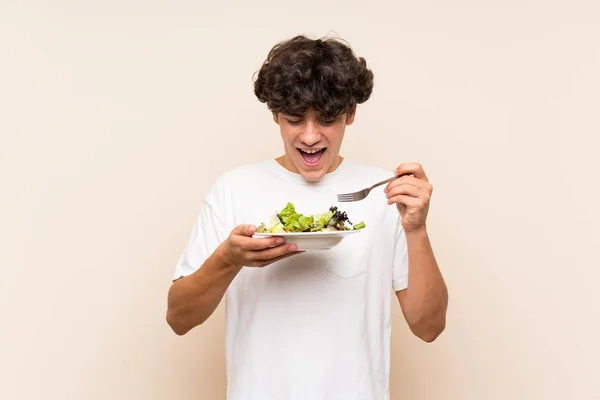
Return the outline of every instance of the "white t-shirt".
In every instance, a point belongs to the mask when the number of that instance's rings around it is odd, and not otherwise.
[[[346,212],[352,223],[365,222],[366,226],[361,233],[348,236],[337,246],[325,251],[309,251],[262,268],[244,267],[236,277],[226,292],[226,356],[229,400],[389,400],[389,385],[391,309],[395,291],[407,288],[408,260],[406,241],[395,205],[387,205],[382,186],[373,191],[364,201],[337,204],[335,195],[358,190],[390,177],[393,173],[375,167],[365,166],[345,159],[335,171],[328,174],[318,183],[310,183],[271,160],[237,168],[220,176],[207,194],[187,245],[176,267],[174,278],[193,273],[237,225],[266,223],[273,210],[280,210],[289,202],[293,203],[297,212],[311,215],[325,212],[333,205]]]

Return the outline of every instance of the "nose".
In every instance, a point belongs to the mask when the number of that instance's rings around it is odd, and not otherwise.
[[[317,124],[310,120],[306,122],[305,128],[300,137],[300,139],[306,146],[310,147],[318,143],[321,139],[321,134],[319,130]]]

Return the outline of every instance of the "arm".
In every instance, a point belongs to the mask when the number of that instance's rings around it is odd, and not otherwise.
[[[204,262],[201,268],[188,276],[178,279],[171,285],[168,296],[167,322],[176,334],[183,335],[190,330],[206,321],[216,309],[227,289],[241,268],[230,264],[226,261],[221,246]]]
[[[274,262],[298,253],[295,245],[284,245],[282,238],[251,238],[257,228],[253,226],[239,225],[231,233],[206,260],[201,267],[191,274],[176,280],[171,285],[168,296],[167,322],[176,334],[183,335],[195,327],[203,323],[210,317],[217,307],[231,283],[244,266],[253,267],[264,267]]]
[[[396,204],[401,217],[401,222],[405,233],[408,256],[408,288],[397,292],[402,311],[411,330],[416,336],[427,342],[435,340],[445,329],[448,300],[448,294],[446,285],[437,264],[427,232],[426,222],[431,196],[433,189],[422,167],[417,163],[401,164],[395,171],[396,175],[409,174],[413,176],[403,176],[389,183],[385,190],[388,204]]]
[[[433,342],[445,329],[448,298],[447,288],[434,256],[426,230],[406,232],[406,237],[408,250],[409,268],[409,287],[404,290],[398,291],[397,295],[405,318],[412,332],[418,337],[427,342]]]

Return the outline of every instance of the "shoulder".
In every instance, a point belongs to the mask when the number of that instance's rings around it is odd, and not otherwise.
[[[240,165],[222,173],[216,179],[214,186],[217,187],[224,187],[226,186],[250,183],[256,183],[256,179],[263,179],[269,175],[269,173],[272,169],[273,160],[262,161]]]
[[[260,161],[252,163],[240,165],[219,174],[209,189],[207,195],[207,200],[218,203],[220,199],[229,197],[234,189],[249,185],[255,184],[265,178],[269,167],[269,161]]]

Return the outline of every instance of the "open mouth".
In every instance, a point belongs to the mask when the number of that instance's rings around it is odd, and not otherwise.
[[[314,150],[306,150],[298,149],[305,163],[311,166],[317,165],[320,161],[323,155],[326,150],[326,148],[320,148],[322,149]]]

